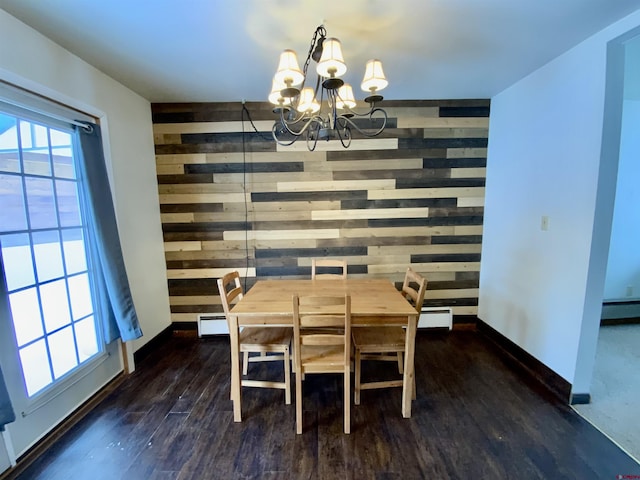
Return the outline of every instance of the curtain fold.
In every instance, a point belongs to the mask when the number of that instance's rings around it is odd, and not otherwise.
[[[88,126],[76,128],[77,152],[78,164],[81,177],[85,185],[87,217],[87,225],[91,232],[93,253],[93,265],[97,274],[97,289],[100,293],[98,300],[103,314],[103,328],[106,342],[110,343],[118,338],[127,341],[141,337],[142,333],[132,298],[124,262],[104,156],[101,133],[98,125],[92,124]]]
[[[7,391],[2,372],[0,367],[0,431],[5,431],[5,425],[14,421],[15,419],[15,414]]]

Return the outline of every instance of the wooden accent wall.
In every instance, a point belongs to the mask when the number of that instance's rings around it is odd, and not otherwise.
[[[246,279],[247,289],[259,278],[309,278],[311,258],[329,256],[347,259],[349,277],[371,276],[388,278],[400,285],[408,265],[428,278],[425,306],[452,306],[455,315],[476,315],[477,309],[489,116],[489,100],[454,100],[446,101],[404,101],[382,102],[390,118],[384,134],[374,138],[355,137],[349,150],[333,142],[320,142],[315,152],[309,152],[303,139],[290,147],[277,146],[270,134],[275,117],[268,103],[248,103],[246,107],[255,126],[255,131],[240,103],[152,104],[158,179],[172,317],[173,322],[195,322],[198,313],[222,312],[215,279],[236,268]]]

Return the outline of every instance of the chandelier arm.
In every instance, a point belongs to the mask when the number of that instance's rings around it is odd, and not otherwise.
[[[349,123],[352,123],[345,117],[338,117],[336,120],[336,132],[339,139],[341,143],[344,148],[348,148],[350,146],[352,138],[351,129]],[[339,126],[340,120],[344,120],[343,121],[342,129],[343,128],[345,133],[345,137],[344,139],[341,133]],[[347,142],[345,144],[345,138],[346,138]]]
[[[317,145],[318,140],[319,138],[318,134],[319,130],[319,126],[316,130],[315,135],[313,135],[313,129],[309,128],[307,131],[306,139],[308,151],[314,151]],[[312,143],[309,142],[311,141]]]
[[[289,122],[283,119],[279,122],[275,122],[272,128],[272,134],[277,143],[286,146],[293,144],[298,138],[306,132],[308,133],[312,130],[312,126],[318,130],[322,127],[324,122],[320,116],[315,115],[309,118],[309,119],[301,129],[297,131],[292,129]],[[285,131],[294,136],[295,137],[291,142],[280,140],[278,137],[278,133],[284,133]]]
[[[357,116],[367,116],[372,117],[375,113],[380,112],[382,113],[383,117],[380,118],[383,120],[382,126],[377,130],[373,132],[368,132],[362,129],[355,123],[349,118],[341,114],[338,118],[343,121],[347,123],[365,137],[373,137],[377,136],[384,131],[388,119],[386,111],[380,108],[372,108],[368,114],[358,114],[351,111],[348,113],[352,113]]]
[[[297,137],[293,137],[295,138],[289,142],[286,142],[278,138],[278,132],[277,134],[278,128],[278,124],[277,122],[273,124],[272,131],[272,136],[275,141],[279,144],[283,146],[289,146],[293,144],[297,139]]]
[[[294,124],[300,122],[304,117],[305,113],[298,113],[297,116],[292,119],[287,120],[285,117],[285,111],[288,112],[292,111],[291,110],[287,109],[280,109],[280,118],[279,120],[283,125],[288,124]],[[295,112],[297,112],[294,108],[293,110]]]

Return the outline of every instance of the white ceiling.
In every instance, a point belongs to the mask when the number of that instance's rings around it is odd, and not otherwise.
[[[206,102],[266,100],[280,51],[286,48],[295,49],[303,64],[315,27],[324,22],[328,35],[341,39],[348,70],[346,80],[359,87],[366,60],[376,57],[382,60],[390,85],[383,93],[386,99],[424,99],[489,98],[604,27],[640,8],[639,0],[272,0],[0,0],[0,7],[146,98],[153,102]]]

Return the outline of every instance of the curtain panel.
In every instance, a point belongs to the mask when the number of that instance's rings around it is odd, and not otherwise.
[[[0,368],[0,431],[5,431],[5,425],[14,421],[15,419],[15,414],[11,404],[7,389],[5,384],[3,374]]]
[[[142,333],[134,305],[124,262],[113,203],[103,151],[102,138],[99,125],[91,124],[85,127],[76,127],[77,153],[78,165],[86,196],[87,223],[92,239],[91,244],[93,251],[93,266],[96,270],[98,298],[103,316],[103,328],[106,342],[110,343],[118,338],[128,341],[141,337]]]

